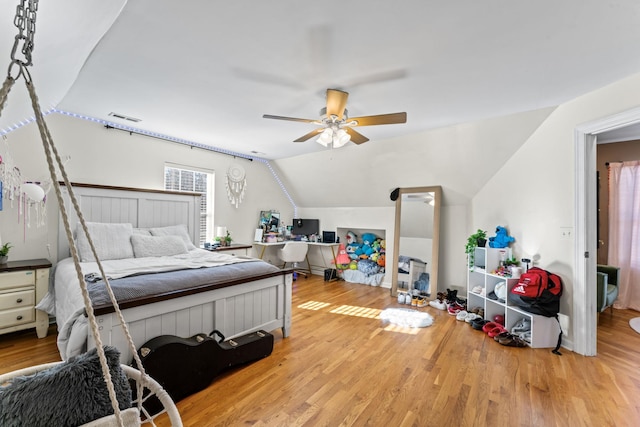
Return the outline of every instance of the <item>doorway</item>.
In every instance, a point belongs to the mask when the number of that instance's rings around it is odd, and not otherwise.
[[[595,283],[596,278],[597,246],[597,211],[596,196],[597,192],[596,171],[596,154],[597,137],[603,133],[635,125],[640,124],[640,107],[616,115],[600,119],[578,126],[575,131],[574,138],[576,159],[575,196],[576,203],[575,264],[574,280],[573,323],[575,333],[574,352],[589,356],[595,356],[597,351],[597,316],[595,307],[596,295],[595,287],[585,285],[589,283]]]

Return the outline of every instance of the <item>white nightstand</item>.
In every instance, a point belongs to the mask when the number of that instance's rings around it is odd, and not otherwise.
[[[31,328],[36,328],[37,338],[43,338],[47,335],[49,324],[49,318],[47,313],[34,308],[48,291],[49,273],[52,264],[47,259],[32,259],[34,260],[12,261],[0,265],[0,334]]]

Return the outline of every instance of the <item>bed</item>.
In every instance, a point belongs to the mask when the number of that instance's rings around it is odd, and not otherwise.
[[[398,283],[399,288],[405,289],[410,292],[414,289],[418,289],[421,294],[430,296],[430,283],[428,279],[424,284],[425,278],[424,273],[428,275],[427,267],[427,263],[419,259],[410,257],[409,256],[399,255],[398,260]],[[420,279],[421,281],[419,286],[415,286],[415,283],[419,281]]]
[[[218,329],[229,339],[260,329],[271,331],[280,328],[284,337],[288,337],[291,323],[291,300],[292,274],[258,259],[211,252],[195,247],[192,242],[197,241],[200,198],[198,194],[142,190],[74,184],[74,191],[89,230],[136,347],[157,336],[167,334],[185,337]],[[61,220],[58,255],[49,292],[37,307],[55,316],[58,327],[58,347],[64,360],[96,346],[87,323],[75,268],[71,259],[66,235]],[[122,363],[129,363],[132,356],[117,316],[104,291],[104,282],[90,253],[84,236],[81,231],[75,238],[81,261],[82,273],[87,281],[103,344],[112,345],[120,350]],[[77,218],[69,213],[71,226],[77,224]],[[69,197],[64,187],[63,194]]]

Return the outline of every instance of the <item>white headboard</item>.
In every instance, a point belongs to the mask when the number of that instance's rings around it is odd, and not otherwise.
[[[115,223],[131,223],[133,227],[146,228],[183,224],[187,225],[192,240],[197,247],[199,242],[200,210],[200,194],[194,193],[138,189],[123,187],[114,187],[72,183],[73,191],[85,221],[90,222]],[[69,246],[63,222],[60,217],[58,229],[58,260],[68,257],[70,252]],[[71,229],[75,230],[78,218],[71,202],[67,188],[61,184],[61,189]]]

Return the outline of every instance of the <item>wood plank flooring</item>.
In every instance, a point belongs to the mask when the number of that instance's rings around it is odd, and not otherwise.
[[[417,329],[406,329],[383,324],[377,316],[380,310],[390,307],[401,307],[386,289],[342,282],[325,283],[319,275],[294,281],[291,337],[283,339],[280,331],[273,331],[276,339],[273,353],[269,357],[221,375],[206,389],[177,403],[185,426],[597,426],[640,426],[640,336],[628,326],[628,320],[640,314],[629,310],[615,310],[612,318],[608,312],[601,315],[598,333],[598,357],[584,357],[563,349],[562,356],[553,355],[549,349],[512,348],[503,346],[445,312],[430,307],[419,308],[435,317],[433,326]],[[53,336],[40,340],[31,331],[0,336],[0,373],[31,365],[59,359]]]

